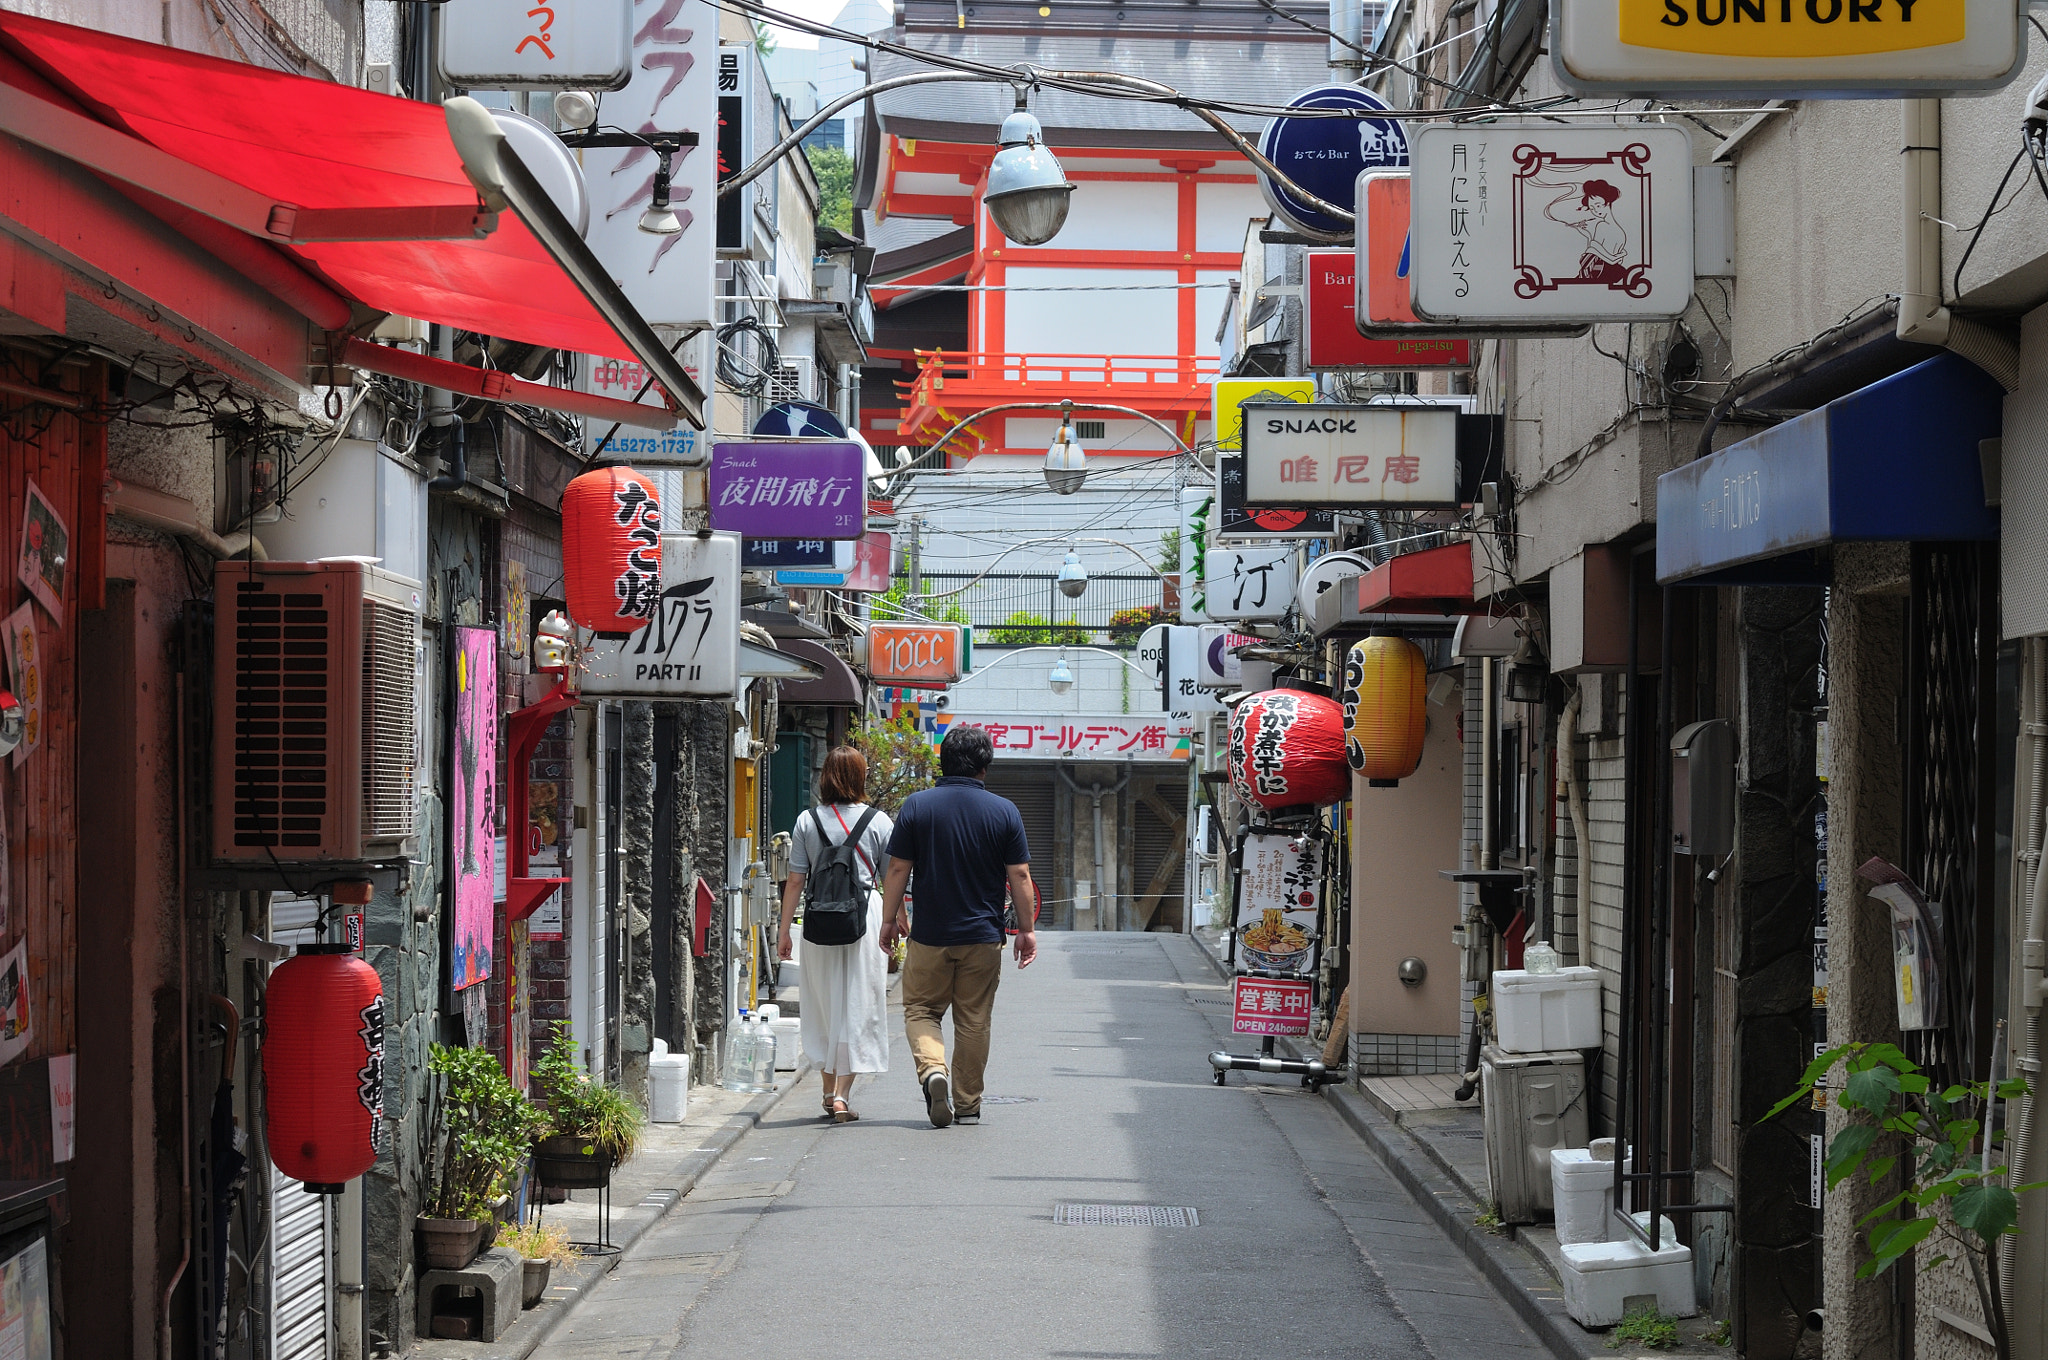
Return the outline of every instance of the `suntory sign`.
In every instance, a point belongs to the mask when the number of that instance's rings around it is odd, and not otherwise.
[[[2012,80],[2023,60],[2019,13],[2013,5],[1986,0],[1557,0],[1552,9],[1554,65],[1563,84],[1582,93],[1688,96],[1709,93],[1759,93],[1789,96],[1838,94],[1874,97],[1997,88]]]

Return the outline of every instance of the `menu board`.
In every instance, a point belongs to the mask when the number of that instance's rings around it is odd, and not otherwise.
[[[1245,838],[1241,860],[1236,926],[1238,968],[1265,972],[1308,973],[1313,957],[1313,939],[1320,917],[1324,843],[1309,837],[1253,833]]]

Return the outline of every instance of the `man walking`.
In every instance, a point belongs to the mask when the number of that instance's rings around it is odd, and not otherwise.
[[[1018,925],[1015,956],[1020,969],[1035,959],[1035,902],[1025,831],[1016,805],[985,788],[985,773],[994,756],[991,738],[979,727],[954,727],[940,745],[941,778],[933,788],[913,794],[901,805],[887,850],[890,861],[885,877],[882,947],[887,950],[905,933],[910,937],[901,987],[906,1031],[932,1124],[978,1123],[993,1004],[1002,966],[1005,896],[1015,908]],[[949,1007],[954,1014],[954,1055],[949,1072],[941,1023]],[[904,907],[905,887],[915,869],[915,921]]]

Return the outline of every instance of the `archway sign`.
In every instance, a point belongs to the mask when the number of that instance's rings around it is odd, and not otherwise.
[[[1356,176],[1368,170],[1405,168],[1409,163],[1409,142],[1399,121],[1391,118],[1305,117],[1283,115],[1268,122],[1258,141],[1259,150],[1297,185],[1329,203],[1348,205],[1353,201]],[[1333,241],[1349,241],[1354,226],[1313,208],[1263,170],[1258,173],[1263,194],[1278,215],[1302,233]],[[1324,85],[1305,90],[1289,101],[1289,109],[1341,109],[1367,113],[1385,111],[1389,106],[1369,92],[1349,85]]]

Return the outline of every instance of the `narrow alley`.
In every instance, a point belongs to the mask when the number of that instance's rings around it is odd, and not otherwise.
[[[1333,1356],[1536,1357],[1547,1353],[1325,1102],[1290,1078],[1232,1075],[1228,1089],[1215,1087],[1204,1055],[1228,1040],[1228,986],[1186,936],[1048,934],[1028,971],[1008,966],[998,999],[984,1123],[934,1130],[916,1092],[899,1026],[887,1075],[857,1085],[858,1124],[834,1126],[817,1119],[817,1078],[809,1075],[662,1220],[647,1231],[534,1354],[541,1359],[754,1356],[772,1331],[779,1344],[840,1356]],[[1054,1222],[1060,1204],[1181,1207],[1195,1211],[1196,1227],[1064,1226]]]

